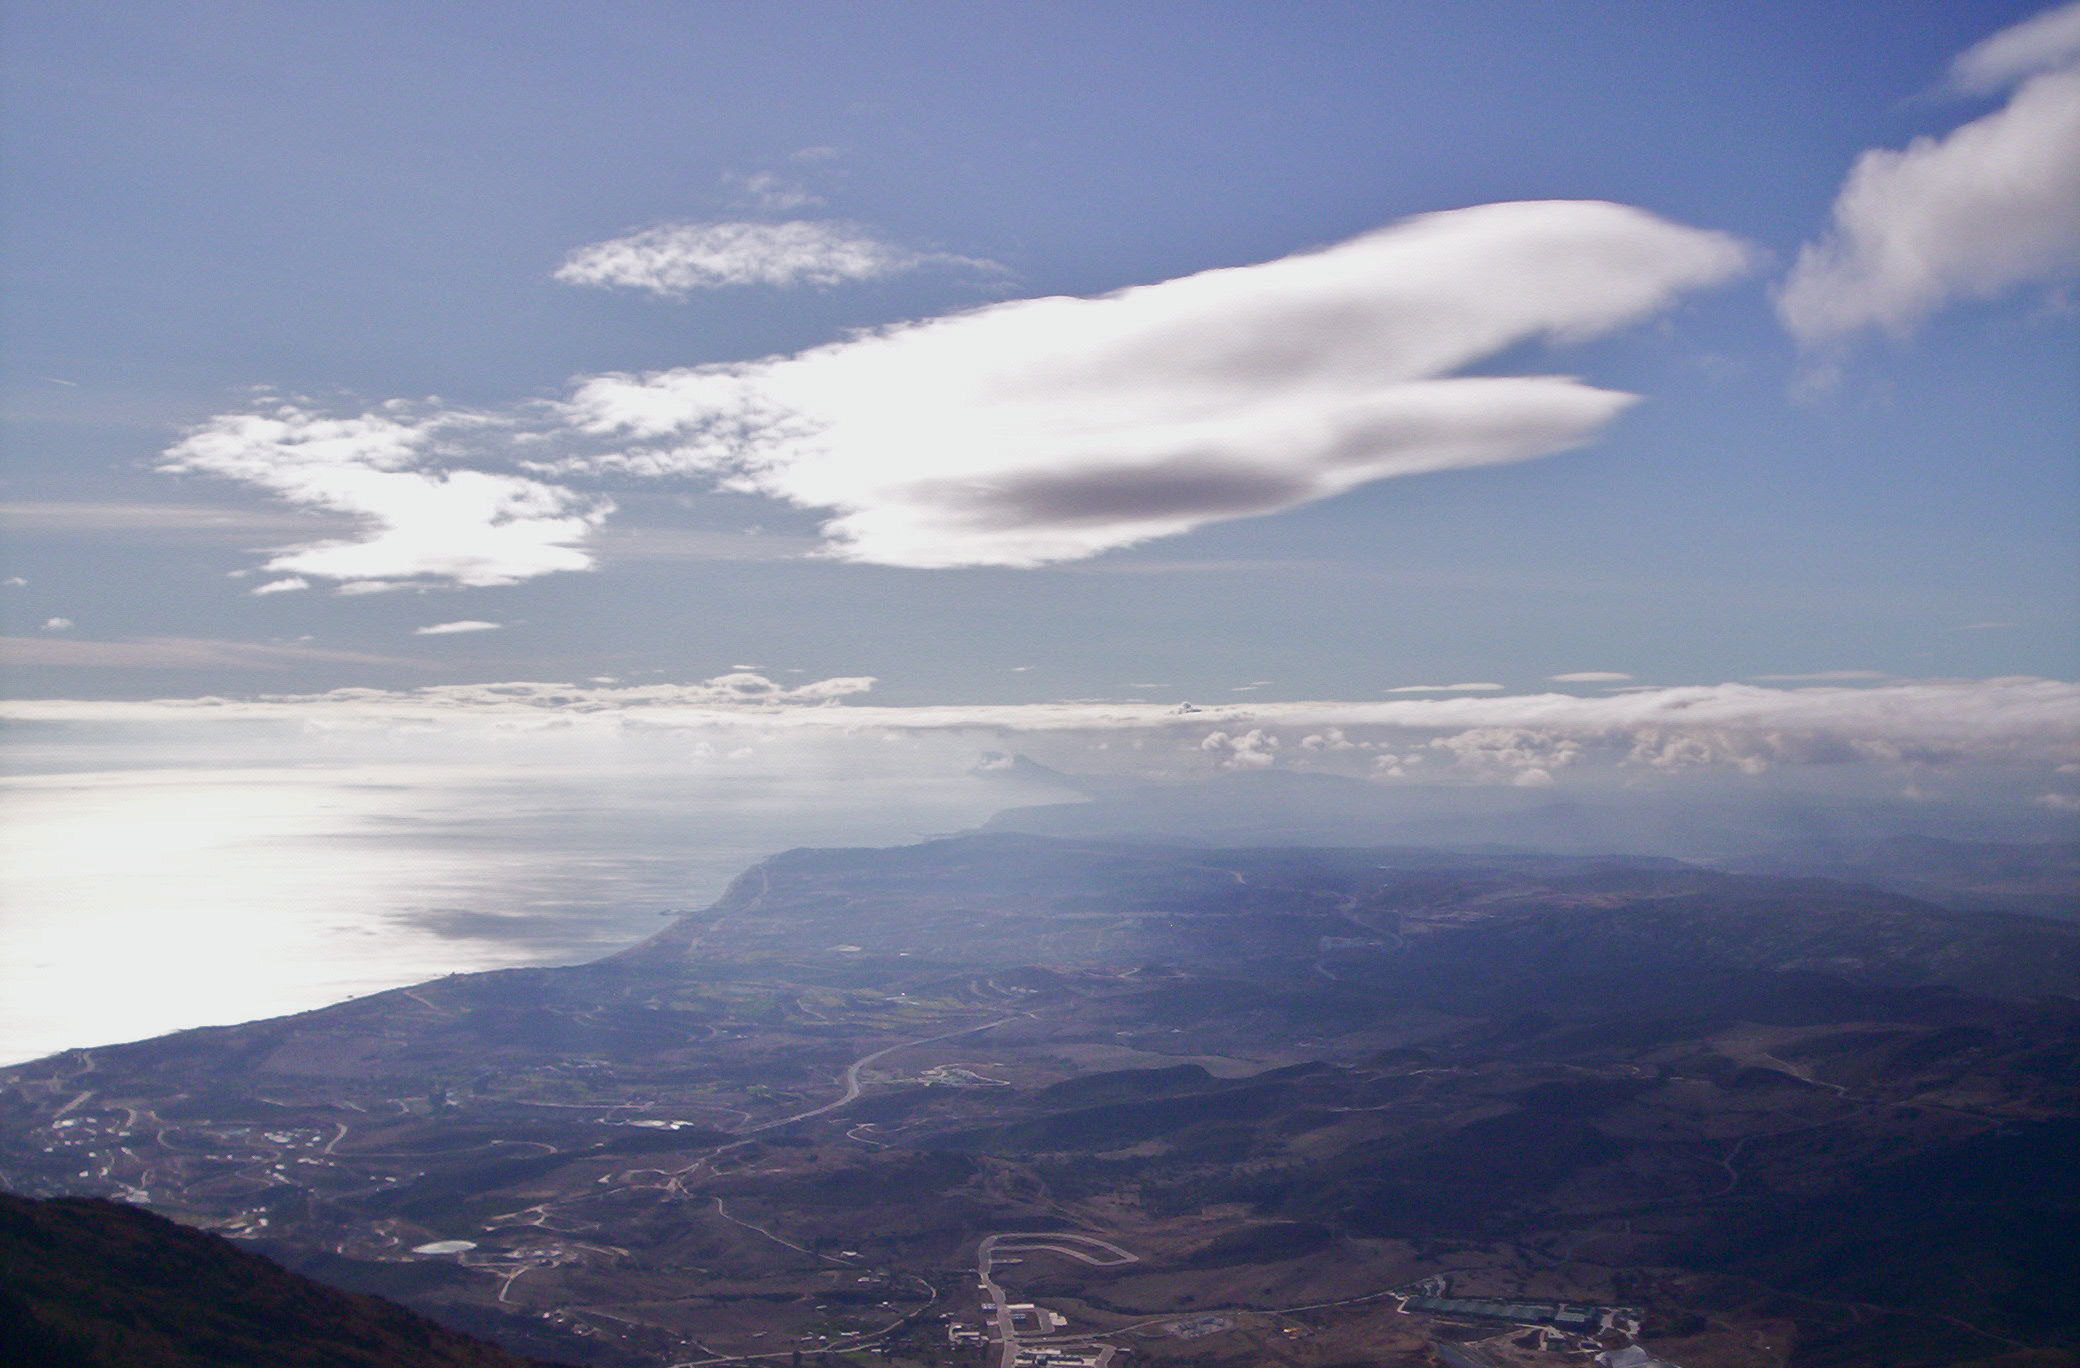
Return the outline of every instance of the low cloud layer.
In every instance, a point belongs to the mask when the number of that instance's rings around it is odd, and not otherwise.
[[[2019,82],[2005,106],[1939,138],[1919,137],[1902,150],[1874,149],[1858,158],[1834,206],[1832,231],[1804,249],[1777,299],[1784,326],[1807,345],[1832,343],[1873,328],[1901,335],[1950,301],[1994,298],[2027,284],[2058,282],[2080,271],[2080,5],[2067,5],[1992,37],[1959,58],[1953,77],[1961,87],[1988,94]]]
[[[946,254],[917,252],[892,243],[857,225],[830,221],[795,220],[780,222],[737,221],[665,224],[577,249],[559,266],[554,278],[567,284],[640,290],[668,298],[681,298],[696,290],[757,285],[774,287],[829,286],[880,279],[934,266],[996,270],[995,264]],[[776,193],[777,181],[760,187],[766,193]]]
[[[394,657],[296,644],[273,644],[163,636],[117,641],[0,637],[0,658],[17,667],[164,670],[277,670],[318,663],[389,665],[410,664]]]
[[[1168,704],[1125,702],[885,707],[849,702],[872,690],[871,677],[839,677],[789,687],[757,673],[738,672],[695,683],[630,686],[531,682],[438,686],[409,690],[343,689],[324,694],[158,700],[154,702],[35,700],[0,701],[0,717],[25,722],[279,722],[382,728],[485,724],[502,728],[713,729],[854,734],[972,733],[998,739],[1083,736],[1129,765],[1168,766],[1179,756],[1230,767],[1331,759],[1379,777],[1451,777],[1472,782],[1525,782],[1522,773],[1599,762],[1644,773],[1720,766],[1748,773],[1779,767],[1858,762],[1909,768],[2009,764],[2057,772],[2080,762],[2080,684],[2035,678],[1899,682],[1870,687],[1771,688],[1739,683],[1640,689],[1596,696],[1550,693],[1419,699],[1214,704],[1183,711]]]
[[[1029,566],[1072,560],[1227,519],[1278,512],[1395,476],[1529,459],[1585,443],[1633,399],[1562,376],[1454,377],[1454,372],[1523,342],[1578,340],[1634,323],[1742,269],[1746,254],[1734,240],[1608,203],[1542,202],[1491,205],[1418,217],[1325,249],[1086,298],[1033,298],[898,327],[773,361],[596,378],[580,386],[568,411],[572,423],[621,449],[556,470],[700,476],[833,515],[823,529],[837,557],[910,567]]]

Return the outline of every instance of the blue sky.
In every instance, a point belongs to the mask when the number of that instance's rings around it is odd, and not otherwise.
[[[1945,89],[1953,58],[2040,7],[2002,4],[734,5],[142,5],[14,8],[10,22],[7,346],[9,631],[23,639],[15,696],[110,698],[542,679],[700,680],[749,663],[777,678],[875,675],[882,703],[1023,702],[1068,698],[1375,698],[1394,686],[1478,680],[1524,690],[1579,670],[1676,685],[1848,670],[1908,678],[2073,673],[2075,349],[2064,267],[1934,309],[1900,338],[1869,328],[1803,354],[1771,306],[1802,245],[1819,239],[1856,158],[1986,116],[2008,96]],[[353,535],[258,482],[152,469],[186,429],[253,407],[256,385],[336,415],[403,397],[498,414],[568,394],[575,377],[788,356],[862,330],[1040,295],[1087,295],[1285,257],[1433,211],[1544,198],[1610,200],[1743,243],[1749,263],[1584,342],[1515,341],[1455,373],[1569,375],[1640,402],[1561,453],[1366,482],[1338,495],[1054,563],[919,569],[812,557],[827,509],[675,477],[576,481],[619,507],[582,545],[594,567],[476,588],[420,576],[394,592],[336,594],[343,580],[257,597],[259,549]],[[659,224],[837,222],[934,263],[847,284],[692,288],[677,298],[555,280],[571,252]],[[417,629],[457,621],[499,626],[428,637]]]

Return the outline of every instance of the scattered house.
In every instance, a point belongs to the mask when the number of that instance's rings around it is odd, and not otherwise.
[[[1624,1324],[1637,1325],[1640,1313],[1633,1308],[1481,1297],[1454,1297],[1442,1294],[1445,1288],[1433,1286],[1433,1280],[1425,1280],[1423,1294],[1404,1298],[1401,1311],[1467,1318],[1506,1321],[1527,1326],[1550,1326],[1579,1335],[1594,1333],[1608,1325]]]
[[[1096,1368],[1104,1362],[1105,1354],[1102,1348],[1080,1346],[1072,1347],[1029,1346],[1020,1348],[1012,1360],[1014,1368]]]
[[[1226,1317],[1208,1314],[1170,1322],[1166,1327],[1169,1333],[1179,1338],[1192,1339],[1214,1334],[1231,1328],[1233,1322]]]
[[[1036,1334],[1048,1334],[1056,1332],[1068,1324],[1068,1317],[1030,1303],[1006,1305],[1005,1310],[1009,1315],[1015,1329]]]

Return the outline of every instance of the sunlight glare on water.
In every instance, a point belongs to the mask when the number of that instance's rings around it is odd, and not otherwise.
[[[973,825],[1007,802],[1034,798],[964,773],[974,751],[943,746],[928,757],[875,745],[827,746],[814,757],[770,747],[761,761],[691,763],[652,745],[577,758],[551,743],[479,764],[396,761],[41,772],[0,780],[7,819],[0,829],[0,1060],[292,1012],[452,972],[593,958],[658,930],[661,911],[705,906],[749,862],[792,845],[894,844]]]

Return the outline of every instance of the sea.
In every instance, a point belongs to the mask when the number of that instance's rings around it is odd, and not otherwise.
[[[743,868],[788,847],[902,844],[971,827],[1006,805],[1074,796],[974,771],[978,747],[964,738],[805,737],[743,729],[723,735],[614,733],[230,735],[217,726],[194,736],[104,733],[19,739],[0,787],[0,1061],[290,1013],[451,973],[586,960],[641,940],[678,913],[708,905]]]

